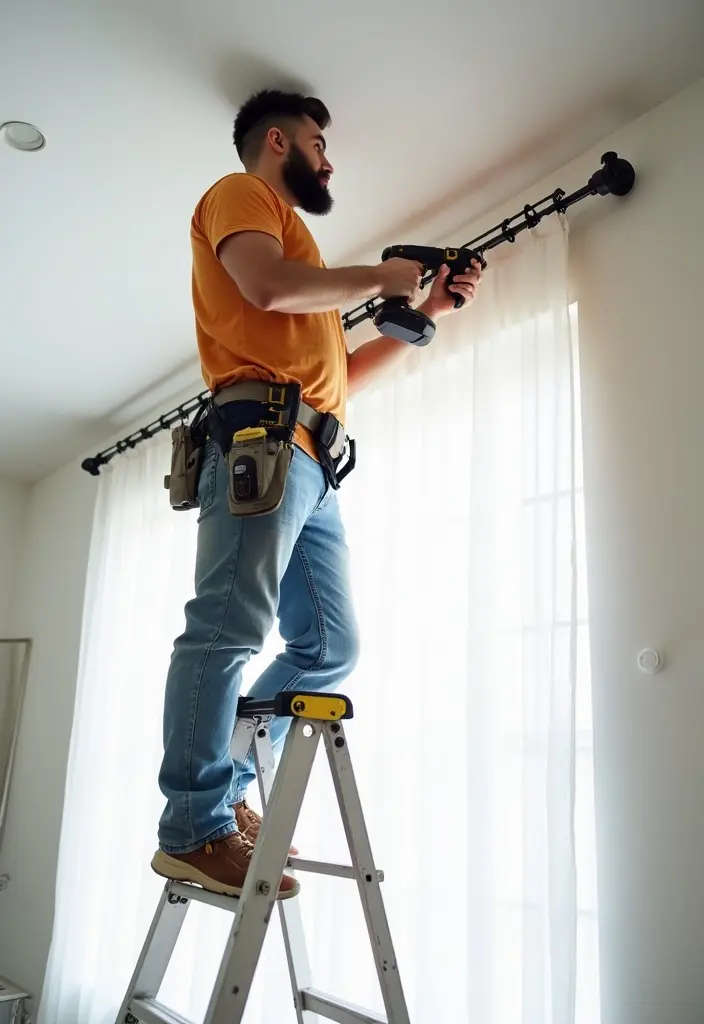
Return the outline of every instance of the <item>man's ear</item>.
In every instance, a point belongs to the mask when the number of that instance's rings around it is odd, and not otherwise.
[[[283,132],[279,128],[273,127],[269,129],[267,136],[267,140],[272,149],[279,154],[283,154],[285,149]]]

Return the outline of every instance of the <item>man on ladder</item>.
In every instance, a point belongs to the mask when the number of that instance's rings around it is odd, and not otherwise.
[[[327,269],[296,207],[312,214],[327,214],[333,205],[327,186],[332,173],[323,133],[330,115],[319,99],[267,90],[249,99],[235,120],[234,141],[246,172],[228,175],[212,186],[199,201],[192,220],[193,292],[197,338],[204,379],[213,396],[201,453],[194,435],[195,481],[182,503],[200,508],[194,598],[185,606],[186,629],[175,643],[166,686],[164,721],[164,755],[158,782],[167,802],[159,824],[159,847],[151,863],[157,874],[235,897],[242,893],[262,820],[246,803],[247,788],[256,774],[252,749],[241,760],[230,753],[243,665],[261,648],[277,617],[286,648],[253,684],[248,697],[262,701],[293,690],[333,690],[350,672],[357,656],[357,636],[349,589],[346,548],[335,493],[346,468],[344,418],[348,390],[357,390],[412,350],[412,346],[381,336],[347,354],[339,306],[376,297],[416,297],[423,268],[398,257],[376,265]],[[454,298],[445,288],[446,267],[438,276],[422,309],[433,321],[453,310]],[[471,301],[480,276],[479,268],[457,279],[451,289]],[[269,726],[273,749],[279,750],[292,718],[275,715]],[[298,893],[297,879],[284,873],[277,885],[280,899]]]

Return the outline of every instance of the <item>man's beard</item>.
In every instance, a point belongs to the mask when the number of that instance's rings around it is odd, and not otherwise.
[[[333,204],[333,200],[325,184],[321,172],[314,171],[304,153],[293,141],[288,156],[283,166],[283,178],[286,185],[304,212],[316,215],[325,215],[331,211]]]

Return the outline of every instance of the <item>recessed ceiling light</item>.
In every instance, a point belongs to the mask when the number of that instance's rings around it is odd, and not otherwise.
[[[8,144],[19,150],[28,151],[40,150],[45,146],[46,140],[43,134],[34,126],[28,123],[19,121],[8,121],[0,125],[0,130],[5,128],[5,137]]]

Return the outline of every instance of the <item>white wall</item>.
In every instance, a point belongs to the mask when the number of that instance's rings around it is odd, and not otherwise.
[[[704,381],[700,303],[704,209],[700,190],[704,175],[704,80],[629,126],[502,208],[501,217],[560,186],[569,192],[585,183],[605,149],[615,148],[635,164],[640,182],[629,199],[594,198],[571,210],[572,278],[580,313],[587,520],[592,623],[597,806],[602,934],[603,1024],[701,1024],[704,1001],[704,815],[702,803],[704,692],[700,684],[698,635],[704,600],[704,558],[700,524],[704,522],[704,485],[698,473],[704,442],[700,389]],[[19,627],[35,637],[36,647],[20,753],[20,767],[10,809],[8,852],[14,882],[0,900],[1,919],[14,921],[13,933],[0,931],[0,966],[39,993],[51,929],[53,885],[79,640],[82,597],[95,483],[74,464],[34,488],[27,522],[30,541],[23,554]],[[654,680],[640,675],[635,662],[638,650],[661,645],[668,658],[668,669]],[[444,214],[453,244],[472,235],[455,227],[471,213],[468,205]],[[496,211],[481,218],[480,229],[497,220]],[[426,241],[429,229],[413,236]]]
[[[704,1020],[704,743],[704,693],[700,642],[704,609],[704,481],[702,477],[704,354],[702,325],[702,239],[704,235],[704,80],[673,101],[618,134],[615,141],[639,171],[638,191],[617,209],[598,211],[596,199],[573,238],[573,275],[579,298],[594,700],[597,815],[601,915],[604,1024],[692,1024]],[[637,670],[637,652],[648,645],[663,649],[669,662],[665,673],[651,679]]]
[[[36,993],[40,992],[52,928],[56,863],[77,669],[84,586],[96,484],[79,466],[70,465],[32,487],[24,511],[24,541],[19,558],[16,602],[13,612],[13,632],[35,638],[8,813],[6,837],[0,855],[0,873],[9,873],[11,880],[8,889],[0,894],[0,972]],[[87,841],[97,842],[97,837],[87,837]]]

